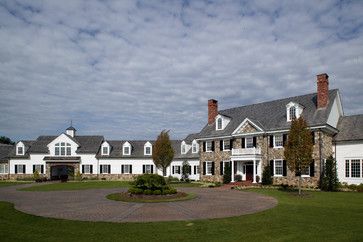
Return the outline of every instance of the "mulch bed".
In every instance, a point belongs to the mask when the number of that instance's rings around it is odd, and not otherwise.
[[[152,202],[150,203],[157,202],[168,202],[177,201],[188,200],[196,197],[195,196],[195,195],[182,192],[177,192],[176,194],[160,195],[153,195],[135,194],[131,194],[127,192],[124,192],[120,193],[110,194],[106,197],[111,200],[129,202]]]

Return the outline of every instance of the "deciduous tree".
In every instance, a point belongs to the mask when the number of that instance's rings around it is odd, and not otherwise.
[[[311,133],[308,129],[305,121],[301,116],[300,118],[292,120],[291,127],[289,132],[288,139],[287,143],[285,147],[284,154],[288,166],[290,171],[295,172],[295,174],[299,176],[299,185],[298,183],[299,191],[299,196],[301,193],[302,171],[308,168],[312,160],[312,152],[313,146]]]
[[[174,152],[169,136],[168,131],[163,130],[157,138],[153,146],[152,153],[152,157],[154,162],[156,166],[157,167],[163,171],[163,175],[166,176],[166,169],[170,164],[172,161],[174,156]]]

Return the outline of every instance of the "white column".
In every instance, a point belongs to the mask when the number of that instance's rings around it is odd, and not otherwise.
[[[262,161],[260,160],[256,161],[258,162],[257,166],[258,168],[257,172],[259,177],[260,177],[259,183],[263,182],[262,181]]]
[[[231,164],[231,182],[234,182],[234,162],[232,159]]]
[[[257,160],[253,159],[253,183],[256,183],[256,161]]]

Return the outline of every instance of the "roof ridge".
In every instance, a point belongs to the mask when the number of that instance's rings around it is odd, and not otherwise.
[[[219,112],[223,112],[232,110],[237,109],[244,107],[259,105],[268,103],[281,101],[294,98],[301,97],[305,97],[311,95],[317,94],[317,92],[313,92],[315,93],[310,93],[301,95],[293,96],[288,97],[274,100],[269,101],[265,101],[257,103],[249,104],[236,107],[225,109],[218,111]],[[329,89],[329,94],[334,92],[335,91],[339,90],[337,89],[331,89],[330,91]]]

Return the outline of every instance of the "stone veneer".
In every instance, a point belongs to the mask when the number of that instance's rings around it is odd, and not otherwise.
[[[220,161],[229,161],[231,156],[231,151],[220,151],[219,146],[219,140],[214,140],[215,144],[215,152],[203,152],[204,141],[200,143],[200,155],[201,177],[201,181],[216,182],[222,182],[224,177],[220,175]],[[313,148],[313,159],[315,160],[314,177],[304,177],[302,184],[306,187],[316,187],[319,185],[320,171],[319,144],[319,134],[321,134],[321,155],[322,159],[326,159],[333,153],[332,144],[332,136],[321,131],[315,131],[315,144]],[[256,140],[257,146],[261,148],[262,162],[262,170],[267,167],[269,168],[269,161],[275,159],[284,159],[284,148],[273,148],[269,147],[269,135],[259,135]],[[300,177],[296,177],[294,172],[291,172],[287,167],[287,176],[281,177],[273,177],[273,183],[276,184],[297,185]],[[210,161],[215,162],[215,175],[209,176],[203,175],[203,162]],[[233,148],[241,148],[241,138],[236,138],[233,143]],[[252,132],[252,129],[247,130]]]

